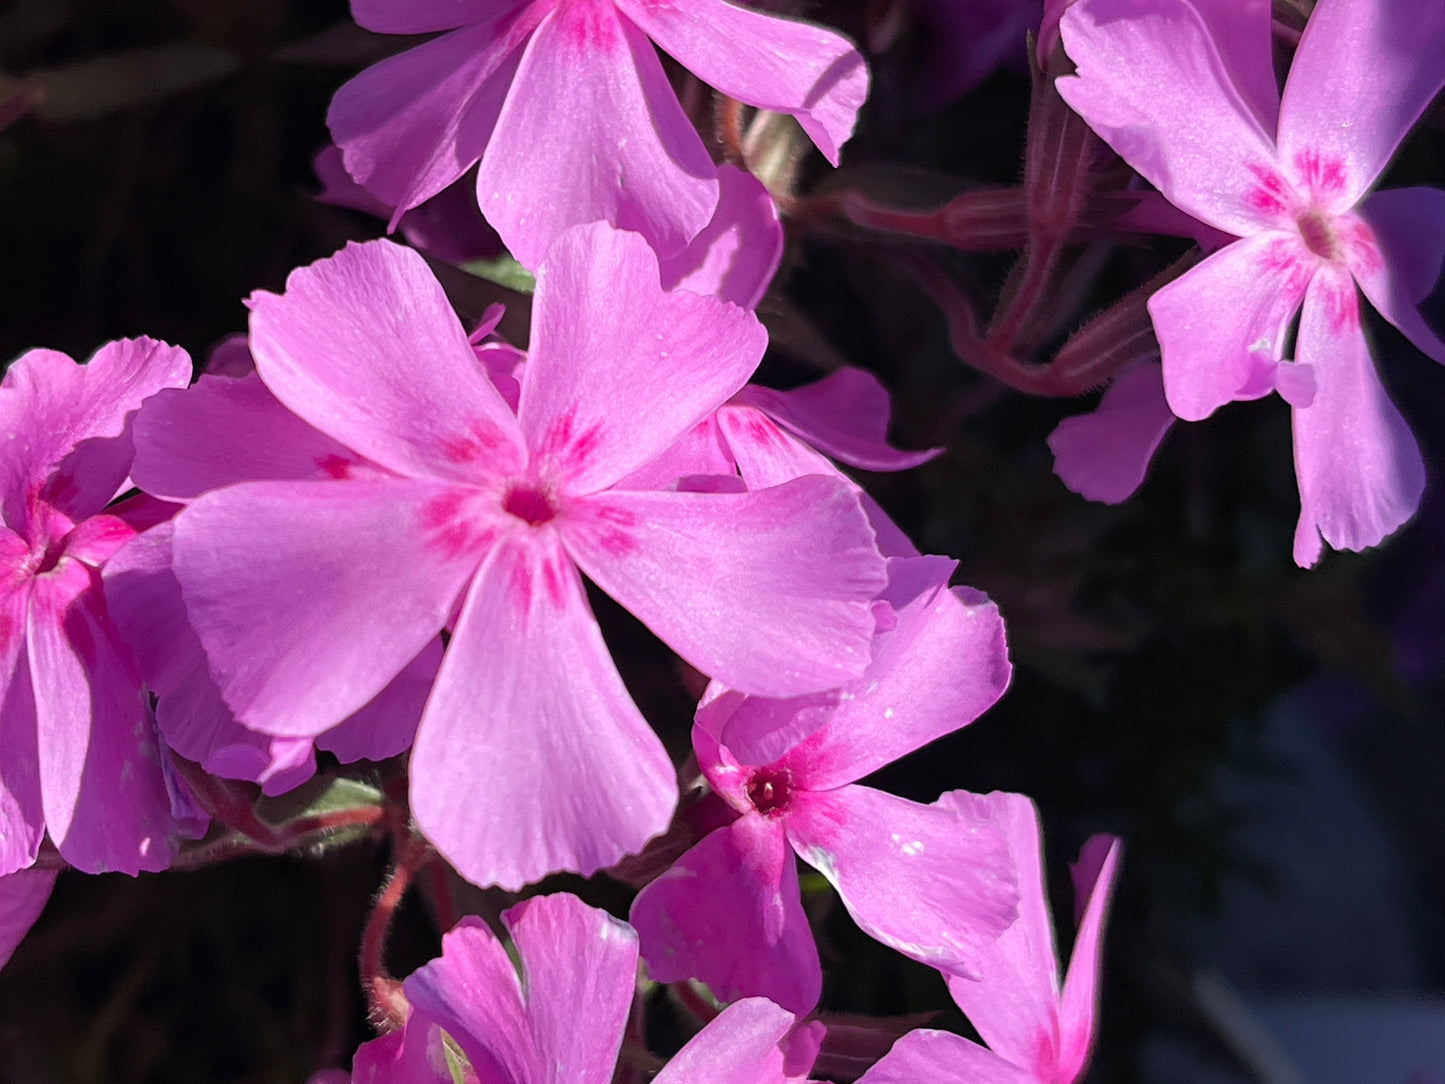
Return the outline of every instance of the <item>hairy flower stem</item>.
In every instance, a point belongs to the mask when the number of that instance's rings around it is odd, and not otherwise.
[[[389,974],[385,961],[385,947],[394,917],[413,879],[435,856],[426,840],[412,834],[404,827],[398,827],[395,863],[383,886],[364,928],[359,956],[359,969],[373,1024],[384,1033],[404,1026],[409,1009],[400,981]]]

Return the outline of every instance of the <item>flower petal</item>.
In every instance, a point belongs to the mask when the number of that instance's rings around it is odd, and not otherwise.
[[[480,158],[486,150],[532,23],[511,18],[510,12],[499,12],[497,18],[469,25],[377,63],[361,72],[338,90],[327,112],[327,124],[351,177],[394,210],[394,219],[443,190]]]
[[[1285,86],[1279,121],[1280,160],[1291,163],[1308,156],[1342,163],[1344,171],[1335,194],[1339,211],[1355,205],[1377,179],[1408,132],[1445,81],[1445,7],[1433,0],[1320,0],[1309,16]]]
[[[1268,221],[1265,214],[1251,206],[1250,195],[1259,182],[1253,169],[1274,172],[1275,154],[1271,137],[1238,87],[1207,23],[1188,0],[1160,0],[1143,6],[1136,0],[1078,0],[1063,14],[1060,25],[1066,49],[1077,65],[1077,75],[1056,80],[1059,95],[1122,157],[1177,206],[1209,224],[1239,236],[1250,234]]]
[[[566,545],[586,574],[695,667],[732,688],[760,695],[785,696],[830,689],[860,675],[869,663],[874,622],[870,601],[884,585],[883,563],[856,496],[838,479],[811,476],[769,489],[744,493],[607,492],[576,503],[565,524]]]
[[[809,923],[803,910],[795,861],[778,822],[752,813],[707,835],[662,875],[645,886],[635,899],[629,918],[639,935],[651,978],[661,983],[697,978],[722,1000],[761,995],[801,1016],[815,1007],[821,992],[821,968]]]
[[[8,962],[13,952],[39,917],[49,899],[58,871],[52,870],[27,870],[0,876],[0,968]]]
[[[752,175],[733,165],[718,167],[719,201],[711,221],[681,252],[661,261],[660,272],[663,285],[667,290],[680,289],[717,298],[752,310],[760,302],[781,262],[784,239],[777,206],[765,186]]]
[[[1241,396],[1255,370],[1250,356],[1258,350],[1274,361],[1281,355],[1287,325],[1296,313],[1319,260],[1306,250],[1298,237],[1269,230],[1225,247],[1152,295],[1147,305],[1160,343],[1165,390],[1169,407],[1181,419],[1196,421],[1209,416],[1216,408]]]
[[[173,566],[193,626],[209,658],[210,669],[226,701],[243,724],[278,736],[313,737],[360,709],[410,663],[447,622],[454,603],[479,561],[478,548],[452,541],[456,525],[433,522],[454,505],[453,492],[437,484],[398,479],[331,482],[254,482],[204,495],[176,519]]]
[[[610,1084],[635,988],[639,944],[635,931],[626,924],[566,893],[529,898],[502,915],[521,959],[523,984],[534,1047],[542,1059],[539,1071],[528,1078],[530,1084]]]
[[[579,576],[550,529],[519,528],[499,541],[473,581],[417,735],[411,759],[411,805],[417,824],[462,876],[480,885],[498,884],[511,891],[560,869],[589,874],[641,849],[649,838],[665,830],[677,800],[675,774],[667,755],[625,690],[585,598]],[[478,787],[476,772],[485,771],[485,784]]]
[[[674,1056],[654,1079],[652,1084],[785,1084],[784,1057],[780,1045],[794,1024],[794,1015],[765,998],[754,997],[740,1000],[728,1006]]]
[[[785,823],[789,841],[800,857],[821,872],[832,883],[856,923],[873,938],[922,963],[956,974],[970,974],[981,952],[1015,920],[1018,897],[1014,865],[999,823],[965,814],[941,802],[924,806],[855,784],[827,792],[794,791]]]
[[[716,169],[680,106],[651,44],[628,20],[619,17],[612,3],[555,6],[529,43],[478,173],[478,203],[515,257],[525,266],[536,269],[554,238],[572,225],[604,221],[620,229],[641,232],[663,256],[678,252],[707,225],[719,200]]]
[[[888,1053],[859,1078],[858,1084],[919,1084],[922,1080],[934,1084],[1039,1084],[1035,1076],[982,1047],[953,1033],[928,1029],[917,1029],[906,1034],[895,1043]]]
[[[1314,279],[1306,296],[1299,334],[1299,359],[1315,366],[1317,392],[1310,407],[1293,411],[1295,464],[1301,499],[1301,513],[1295,536],[1294,558],[1303,567],[1312,567],[1321,553],[1321,537],[1335,549],[1360,550],[1375,545],[1415,514],[1427,480],[1420,451],[1411,432],[1379,381],[1361,328],[1355,283],[1345,270],[1326,265]]]
[[[28,591],[0,588],[0,746],[6,754],[0,758],[0,877],[28,866],[35,860],[45,829],[40,784],[36,710],[25,643]],[[22,558],[27,548],[12,533],[0,528],[0,549],[18,549]],[[13,554],[0,554],[0,563]]]
[[[750,385],[738,395],[738,400],[757,407],[815,449],[840,462],[869,471],[892,471],[910,468],[935,458],[942,449],[906,451],[891,447],[886,441],[891,409],[889,395],[876,377],[862,369],[844,367],[813,383],[786,392]]]
[[[0,429],[8,437],[0,469],[3,521],[17,531],[27,520],[27,501],[37,493],[74,520],[99,512],[115,495],[130,471],[133,455],[130,427],[132,415],[145,399],[166,387],[184,387],[191,377],[191,361],[184,350],[147,338],[119,340],[102,346],[83,367],[64,354],[49,350],[32,350],[12,362],[0,383]]]
[[[1350,269],[1370,303],[1414,344],[1437,362],[1445,363],[1445,343],[1423,320],[1416,305],[1430,294],[1439,278],[1445,255],[1445,190],[1418,187],[1386,190],[1372,195],[1359,213],[1374,235],[1374,245],[1351,251]]]
[[[380,240],[350,245],[332,257],[292,272],[282,296],[259,291],[251,296],[251,347],[259,374],[274,395],[299,417],[372,461],[404,475],[467,481],[516,472],[525,462],[525,451],[514,417],[477,361],[463,328],[423,258],[413,250]]]
[[[256,374],[238,378],[204,376],[189,389],[166,389],[147,400],[136,416],[133,429],[136,452],[131,475],[136,484],[151,495],[174,500],[191,500],[210,490],[243,481],[338,478],[366,472],[376,473],[377,469],[342,444],[309,425],[281,404]]]
[[[1132,367],[1111,383],[1094,411],[1064,419],[1046,441],[1055,458],[1054,472],[1069,489],[1090,500],[1113,504],[1123,502],[1141,486],[1152,458],[1175,419],[1165,397],[1161,366],[1147,363]]]
[[[924,582],[916,593],[904,598],[890,598],[897,612],[897,626],[876,638],[874,659],[861,679],[849,688],[830,718],[784,757],[800,786],[823,790],[853,782],[944,735],[966,726],[999,699],[1012,677],[1004,628],[997,606],[980,593],[966,587],[946,588],[946,572],[942,581]],[[937,560],[933,558],[895,559],[888,562],[896,583],[907,573],[898,566]]]
[[[316,748],[331,752],[344,764],[362,759],[382,760],[399,754],[411,746],[426,701],[433,687],[443,656],[441,641],[434,638],[422,650],[377,696],[341,723],[317,737]]]
[[[1080,858],[1081,865],[1091,853],[1104,852],[1091,880],[1079,890],[1079,898],[1086,901],[1071,957],[1060,1004],[1060,1030],[1061,1048],[1058,1065],[1064,1079],[1076,1079],[1082,1072],[1091,1051],[1097,1008],[1097,988],[1102,948],[1103,925],[1122,850],[1121,840],[1111,836],[1094,836],[1086,843]]]
[[[555,242],[539,270],[529,359],[523,376],[518,418],[540,472],[570,493],[589,493],[606,487],[660,454],[742,387],[766,350],[767,334],[750,310],[683,291],[664,293],[659,284],[657,258],[642,237],[597,223],[569,230]]]
[[[850,138],[860,109],[868,93],[868,70],[862,56],[843,35],[818,25],[751,10],[720,0],[692,0],[687,5],[657,4],[639,0],[618,0],[618,6],[660,47],[698,77],[726,95],[763,109],[795,116],[800,125],[832,164],[838,165],[841,146]]]
[[[1053,925],[1045,887],[1037,809],[1025,795],[996,792],[984,796],[955,791],[940,800],[940,804],[974,816],[995,818],[1006,833],[1018,877],[1018,919],[992,943],[981,947],[973,962],[978,978],[946,976],[950,993],[992,1051],[1015,1064],[1032,1070],[1041,1079],[1053,1079],[1060,1051],[1058,1012],[1059,980]]]
[[[146,695],[105,616],[92,570],[76,562],[62,562],[54,574],[35,579],[27,628],[27,644],[39,737],[42,795],[47,831],[64,858],[73,866],[87,873],[158,871],[170,864],[176,832],[162,766],[159,739]]]
[[[406,978],[402,988],[413,1010],[406,1026],[404,1059],[425,1065],[425,1046],[432,1040],[432,1028],[442,1027],[464,1051],[474,1072],[484,1081],[533,1082],[547,1054],[535,1049],[526,1011],[524,989],[509,954],[480,917],[465,916],[442,939],[442,955],[419,968]]]
[[[736,398],[715,412],[716,424],[747,488],[757,490],[779,485],[807,475],[827,475],[852,484],[829,460],[776,423],[762,409],[738,402]]]

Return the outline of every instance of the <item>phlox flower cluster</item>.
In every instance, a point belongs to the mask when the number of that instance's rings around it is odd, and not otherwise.
[[[677,984],[716,1011],[654,1078],[660,1084],[806,1081],[826,1050],[822,967],[797,862],[819,873],[865,935],[941,974],[983,1045],[934,1028],[909,1031],[860,1080],[1066,1083],[1081,1077],[1090,1053],[1106,911],[1122,848],[1113,836],[1091,839],[1076,869],[1080,922],[1062,984],[1044,882],[1038,812],[1024,795],[950,790],[922,804],[864,782],[876,771],[975,721],[1004,694],[1013,675],[1003,615],[981,591],[952,584],[956,562],[920,550],[840,465],[870,471],[909,470],[937,455],[888,443],[889,395],[872,374],[846,367],[789,391],[753,384],[769,338],[755,311],[785,250],[777,199],[746,169],[715,162],[666,75],[658,49],[720,94],[793,121],[835,165],[869,89],[863,55],[837,31],[724,0],[352,0],[355,21],[378,34],[437,34],[365,70],[337,91],[328,119],[335,144],[316,159],[328,200],[381,216],[407,240],[353,243],[250,295],[248,332],[220,347],[195,382],[186,352],[145,338],[109,343],[84,365],[45,349],[14,360],[0,391],[0,964],[38,915],[62,864],[87,873],[156,871],[242,827],[253,791],[279,796],[318,774],[318,752],[342,764],[406,757],[404,794],[389,795],[398,853],[438,857],[471,884],[518,895],[555,872],[631,881],[630,925],[566,893],[522,898],[493,925],[473,914],[444,933],[441,955],[401,981],[365,974],[379,1035],[355,1054],[353,1081],[605,1084],[647,1048],[627,1048],[652,984]],[[1445,77],[1445,7],[1426,0],[1319,0],[1280,96],[1273,81],[1268,3],[1225,0],[1077,0],[1072,4],[926,6],[937,22],[998,33],[923,93],[947,98],[1011,55],[1024,17],[1075,65],[1055,87],[1080,118],[1177,208],[1229,240],[1147,300],[1161,358],[1117,372],[1096,414],[1066,422],[1052,441],[1062,477],[1085,495],[1115,502],[1132,492],[1170,423],[1277,390],[1291,406],[1301,504],[1295,560],[1377,544],[1415,511],[1426,478],[1418,449],[1375,374],[1362,329],[1359,295],[1437,361],[1445,348],[1417,312],[1445,253],[1445,198],[1432,189],[1370,190]],[[679,767],[628,688],[593,609],[603,595],[643,625],[697,682],[690,758]],[[461,264],[505,248],[536,279],[525,350],[497,335],[500,308],[468,325],[427,262]]]

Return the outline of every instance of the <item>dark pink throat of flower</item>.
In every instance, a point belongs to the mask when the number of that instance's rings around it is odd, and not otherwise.
[[[551,520],[556,516],[556,511],[547,495],[543,491],[531,486],[515,486],[508,491],[503,502],[503,510],[533,526],[538,526]]]
[[[790,798],[791,786],[791,774],[785,770],[763,769],[753,775],[746,788],[747,797],[757,811],[765,816],[777,812],[786,807]]]
[[[1298,219],[1298,226],[1302,239],[1309,250],[1323,259],[1333,261],[1339,257],[1339,244],[1333,224],[1325,214],[1318,210],[1309,210]]]

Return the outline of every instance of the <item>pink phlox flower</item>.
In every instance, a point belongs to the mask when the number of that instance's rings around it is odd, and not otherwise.
[[[173,781],[132,656],[114,630],[101,589],[100,567],[136,530],[105,508],[127,484],[132,461],[131,418],[141,402],[163,388],[185,386],[192,368],[185,351],[147,338],[107,343],[82,367],[55,350],[32,350],[12,363],[0,384],[0,430],[8,434],[0,474],[0,748],[0,875],[31,865],[46,831],[66,861],[85,872],[163,870],[190,824],[182,805],[172,805]]]
[[[58,871],[48,870],[23,869],[0,877],[0,969],[8,962],[12,954],[39,917],[49,899]]]
[[[155,716],[168,746],[216,776],[258,782],[266,794],[282,794],[314,775],[316,747],[333,753],[344,763],[393,757],[408,748],[441,660],[441,641],[433,638],[385,689],[343,722],[317,736],[276,736],[242,726],[225,702],[209,670],[204,650],[189,622],[172,566],[173,522],[164,521],[137,536],[117,551],[105,568],[105,592],[112,618],[133,650],[146,685],[159,697]],[[247,481],[395,477],[293,415],[271,394],[254,370],[243,339],[224,343],[198,382],[189,388],[165,390],[150,398],[137,414],[132,428],[136,454],[131,476],[146,493],[175,503],[175,512],[208,491]],[[218,360],[223,371],[237,375],[214,375]]]
[[[369,68],[338,90],[327,119],[351,175],[399,215],[436,194],[480,160],[476,191],[481,209],[522,264],[535,268],[553,238],[570,226],[600,220],[645,234],[660,254],[674,255],[707,224],[719,199],[716,169],[663,72],[653,42],[717,91],[757,107],[791,114],[835,165],[866,95],[868,78],[862,55],[835,31],[715,0],[352,0],[353,16],[368,30],[396,34],[448,33]]]
[[[406,978],[403,989],[411,1007],[404,1029],[361,1047],[352,1068],[356,1084],[449,1084],[458,1079],[488,1084],[607,1084],[611,1081],[635,988],[638,941],[631,927],[567,894],[533,897],[503,913],[502,920],[520,963],[515,967],[505,947],[480,919],[465,918],[443,938],[443,954]],[[810,1024],[794,1032],[794,1016],[763,999],[746,999],[728,1007],[679,1051],[655,1078],[656,1084],[787,1084],[804,1076],[816,1055],[822,1025]]]
[[[753,314],[711,298],[660,289],[657,260],[643,239],[596,223],[565,234],[539,268],[531,341],[515,415],[503,400],[420,256],[385,241],[356,246],[291,276],[285,295],[255,294],[250,336],[258,372],[273,394],[302,419],[389,473],[376,477],[239,483],[203,495],[176,519],[174,573],[224,699],[244,725],[278,736],[315,737],[369,700],[447,625],[454,630],[410,756],[411,809],[420,827],[464,877],[513,889],[560,868],[589,873],[637,850],[668,823],[677,795],[674,767],[622,685],[583,592],[582,572],[638,617],[697,669],[749,691],[791,696],[839,685],[865,670],[871,653],[872,599],[885,581],[883,563],[856,495],[835,479],[813,477],[765,490],[726,494],[626,491],[614,486],[743,386],[765,347],[765,334]]]
[[[699,709],[693,745],[710,786],[730,805],[738,819],[714,831],[638,894],[631,913],[652,976],[662,982],[697,977],[723,998],[760,994],[801,1015],[815,1006],[822,985],[818,955],[802,906],[794,855],[824,873],[861,929],[887,945],[933,966],[969,973],[980,948],[1012,922],[1017,893],[1003,830],[992,818],[957,810],[944,801],[922,806],[854,783],[897,758],[971,722],[1000,696],[1011,676],[1002,623],[995,607],[975,591],[945,586],[955,564],[942,558],[891,558],[889,587],[881,599],[891,610],[877,637],[874,662],[860,680],[829,692],[784,700],[750,697],[714,686]]]
[[[1359,293],[1421,350],[1445,362],[1445,345],[1426,325],[1415,307],[1435,283],[1445,251],[1445,192],[1413,187],[1368,194],[1398,146],[1445,80],[1445,7],[1432,0],[1320,0],[1307,23],[1281,98],[1273,78],[1269,3],[1258,0],[1076,0],[1061,17],[1062,35],[1078,74],[1057,80],[1060,93],[1115,150],[1180,209],[1238,238],[1153,295],[1148,304],[1161,347],[1167,404],[1179,418],[1198,421],[1228,401],[1279,392],[1293,408],[1295,464],[1302,504],[1293,553],[1300,566],[1314,565],[1325,541],[1335,548],[1360,549],[1376,544],[1414,513],[1426,479],[1417,444],[1379,381],[1361,328]],[[1294,362],[1283,359],[1295,314],[1300,314]]]
[[[987,1049],[952,1033],[926,1029],[909,1032],[860,1080],[859,1084],[913,1084],[921,1080],[949,1084],[1073,1084],[1085,1071],[1093,1041],[1103,928],[1121,851],[1121,841],[1111,836],[1094,836],[1087,842],[1073,871],[1078,910],[1078,930],[1064,983],[1060,988],[1052,922],[1044,884],[1037,811],[1026,796],[996,792],[985,796],[954,792],[945,798],[962,811],[995,816],[1006,828],[1019,876],[1019,918],[998,939],[984,946],[975,958],[975,978],[946,975],[950,993],[988,1045]]]

